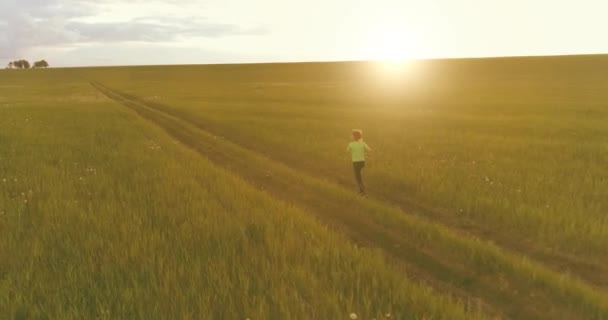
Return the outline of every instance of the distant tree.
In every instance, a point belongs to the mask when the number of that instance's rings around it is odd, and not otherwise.
[[[12,61],[8,63],[7,69],[13,69],[13,62]]]
[[[33,68],[48,68],[49,66],[48,62],[44,60],[40,60],[42,61],[38,61],[34,62]]]
[[[29,69],[30,67],[30,63],[26,60],[21,59],[23,60],[18,60],[13,62],[13,66],[16,68],[21,69]]]

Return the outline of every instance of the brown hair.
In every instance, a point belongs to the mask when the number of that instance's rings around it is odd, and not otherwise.
[[[353,130],[352,131],[352,135],[354,139],[354,140],[358,141],[362,139],[362,131],[357,129]]]

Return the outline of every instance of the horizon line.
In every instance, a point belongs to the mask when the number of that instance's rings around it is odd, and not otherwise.
[[[608,55],[608,52],[604,53],[575,53],[571,54],[525,55],[486,56],[464,56],[442,57],[418,58],[388,59],[332,60],[303,60],[269,61],[232,62],[204,63],[189,63],[179,64],[175,63],[163,64],[143,64],[139,65],[135,64],[99,65],[88,65],[68,66],[50,67],[47,69],[67,69],[90,68],[108,68],[131,67],[151,67],[174,66],[201,66],[244,65],[284,64],[342,63],[369,63],[389,61],[425,61],[458,60],[481,60],[521,58],[546,58],[569,57],[596,56]],[[6,69],[0,68],[1,71]]]

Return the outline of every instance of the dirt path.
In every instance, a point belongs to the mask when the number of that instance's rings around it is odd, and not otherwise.
[[[557,250],[548,248],[528,239],[515,236],[510,232],[491,228],[472,219],[465,219],[459,215],[444,209],[431,208],[401,194],[385,194],[374,194],[375,198],[400,208],[405,212],[417,215],[435,223],[439,222],[450,229],[491,241],[501,247],[511,251],[523,254],[552,268],[557,271],[573,275],[604,292],[608,292],[608,262],[604,264],[602,260],[590,261],[589,257],[563,254]],[[121,92],[121,96],[186,122],[202,130],[213,134],[214,132],[204,119],[194,118],[186,112],[159,103],[147,101]],[[305,172],[318,178],[331,177],[333,181],[346,188],[352,188],[352,178],[337,175],[328,168],[318,167],[312,168],[298,165],[297,161],[288,165],[301,172]],[[230,141],[244,148],[238,141]],[[285,164],[287,162],[271,159]]]
[[[491,251],[491,245],[485,245],[480,240],[464,235],[449,235],[463,243],[453,251],[439,241],[433,241],[432,236],[426,241],[412,221],[393,219],[379,213],[383,211],[395,213],[398,209],[388,207],[380,201],[358,198],[342,187],[299,172],[283,164],[264,157],[233,143],[212,135],[185,117],[171,113],[136,97],[116,91],[97,83],[92,84],[110,98],[131,109],[144,118],[163,129],[174,138],[217,164],[226,168],[279,199],[289,202],[306,209],[321,220],[338,229],[360,243],[383,250],[393,260],[403,267],[410,277],[417,278],[441,291],[447,291],[475,308],[479,308],[488,314],[505,318],[522,319],[583,319],[600,318],[604,311],[603,306],[596,306],[583,311],[577,301],[565,301],[571,295],[577,296],[579,292],[556,292],[551,288],[540,286],[534,281],[536,276],[527,274],[521,270],[502,270],[498,268],[488,268],[475,262],[475,258],[466,256],[467,246],[483,248]],[[393,215],[408,216],[401,212]]]

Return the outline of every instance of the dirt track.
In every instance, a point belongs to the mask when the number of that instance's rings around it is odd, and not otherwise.
[[[390,205],[392,199],[366,199],[349,196],[351,192],[340,185],[295,170],[286,165],[260,155],[243,147],[207,132],[204,127],[169,107],[145,101],[136,97],[111,89],[99,83],[91,84],[111,99],[129,108],[152,123],[160,127],[175,139],[217,164],[227,169],[279,199],[301,207],[314,214],[320,220],[348,235],[356,242],[384,251],[388,257],[396,262],[410,277],[419,279],[441,291],[447,291],[466,302],[473,308],[481,308],[485,313],[503,318],[524,319],[552,318],[556,319],[585,318],[567,304],[558,303],[562,300],[549,289],[532,285],[518,275],[491,271],[483,274],[466,259],[460,259],[439,245],[432,243],[423,243],[409,233],[407,225],[382,220],[378,215],[368,214],[376,210],[401,211]],[[407,212],[415,211],[433,217],[440,217],[442,214],[408,203],[393,201]],[[516,244],[498,243],[516,252],[521,252]],[[462,237],[472,242],[479,241],[460,231]],[[498,278],[502,278],[506,285],[498,285]],[[543,262],[550,262],[550,257],[544,257]],[[567,262],[553,261],[558,266]],[[473,230],[473,234],[484,232]]]

